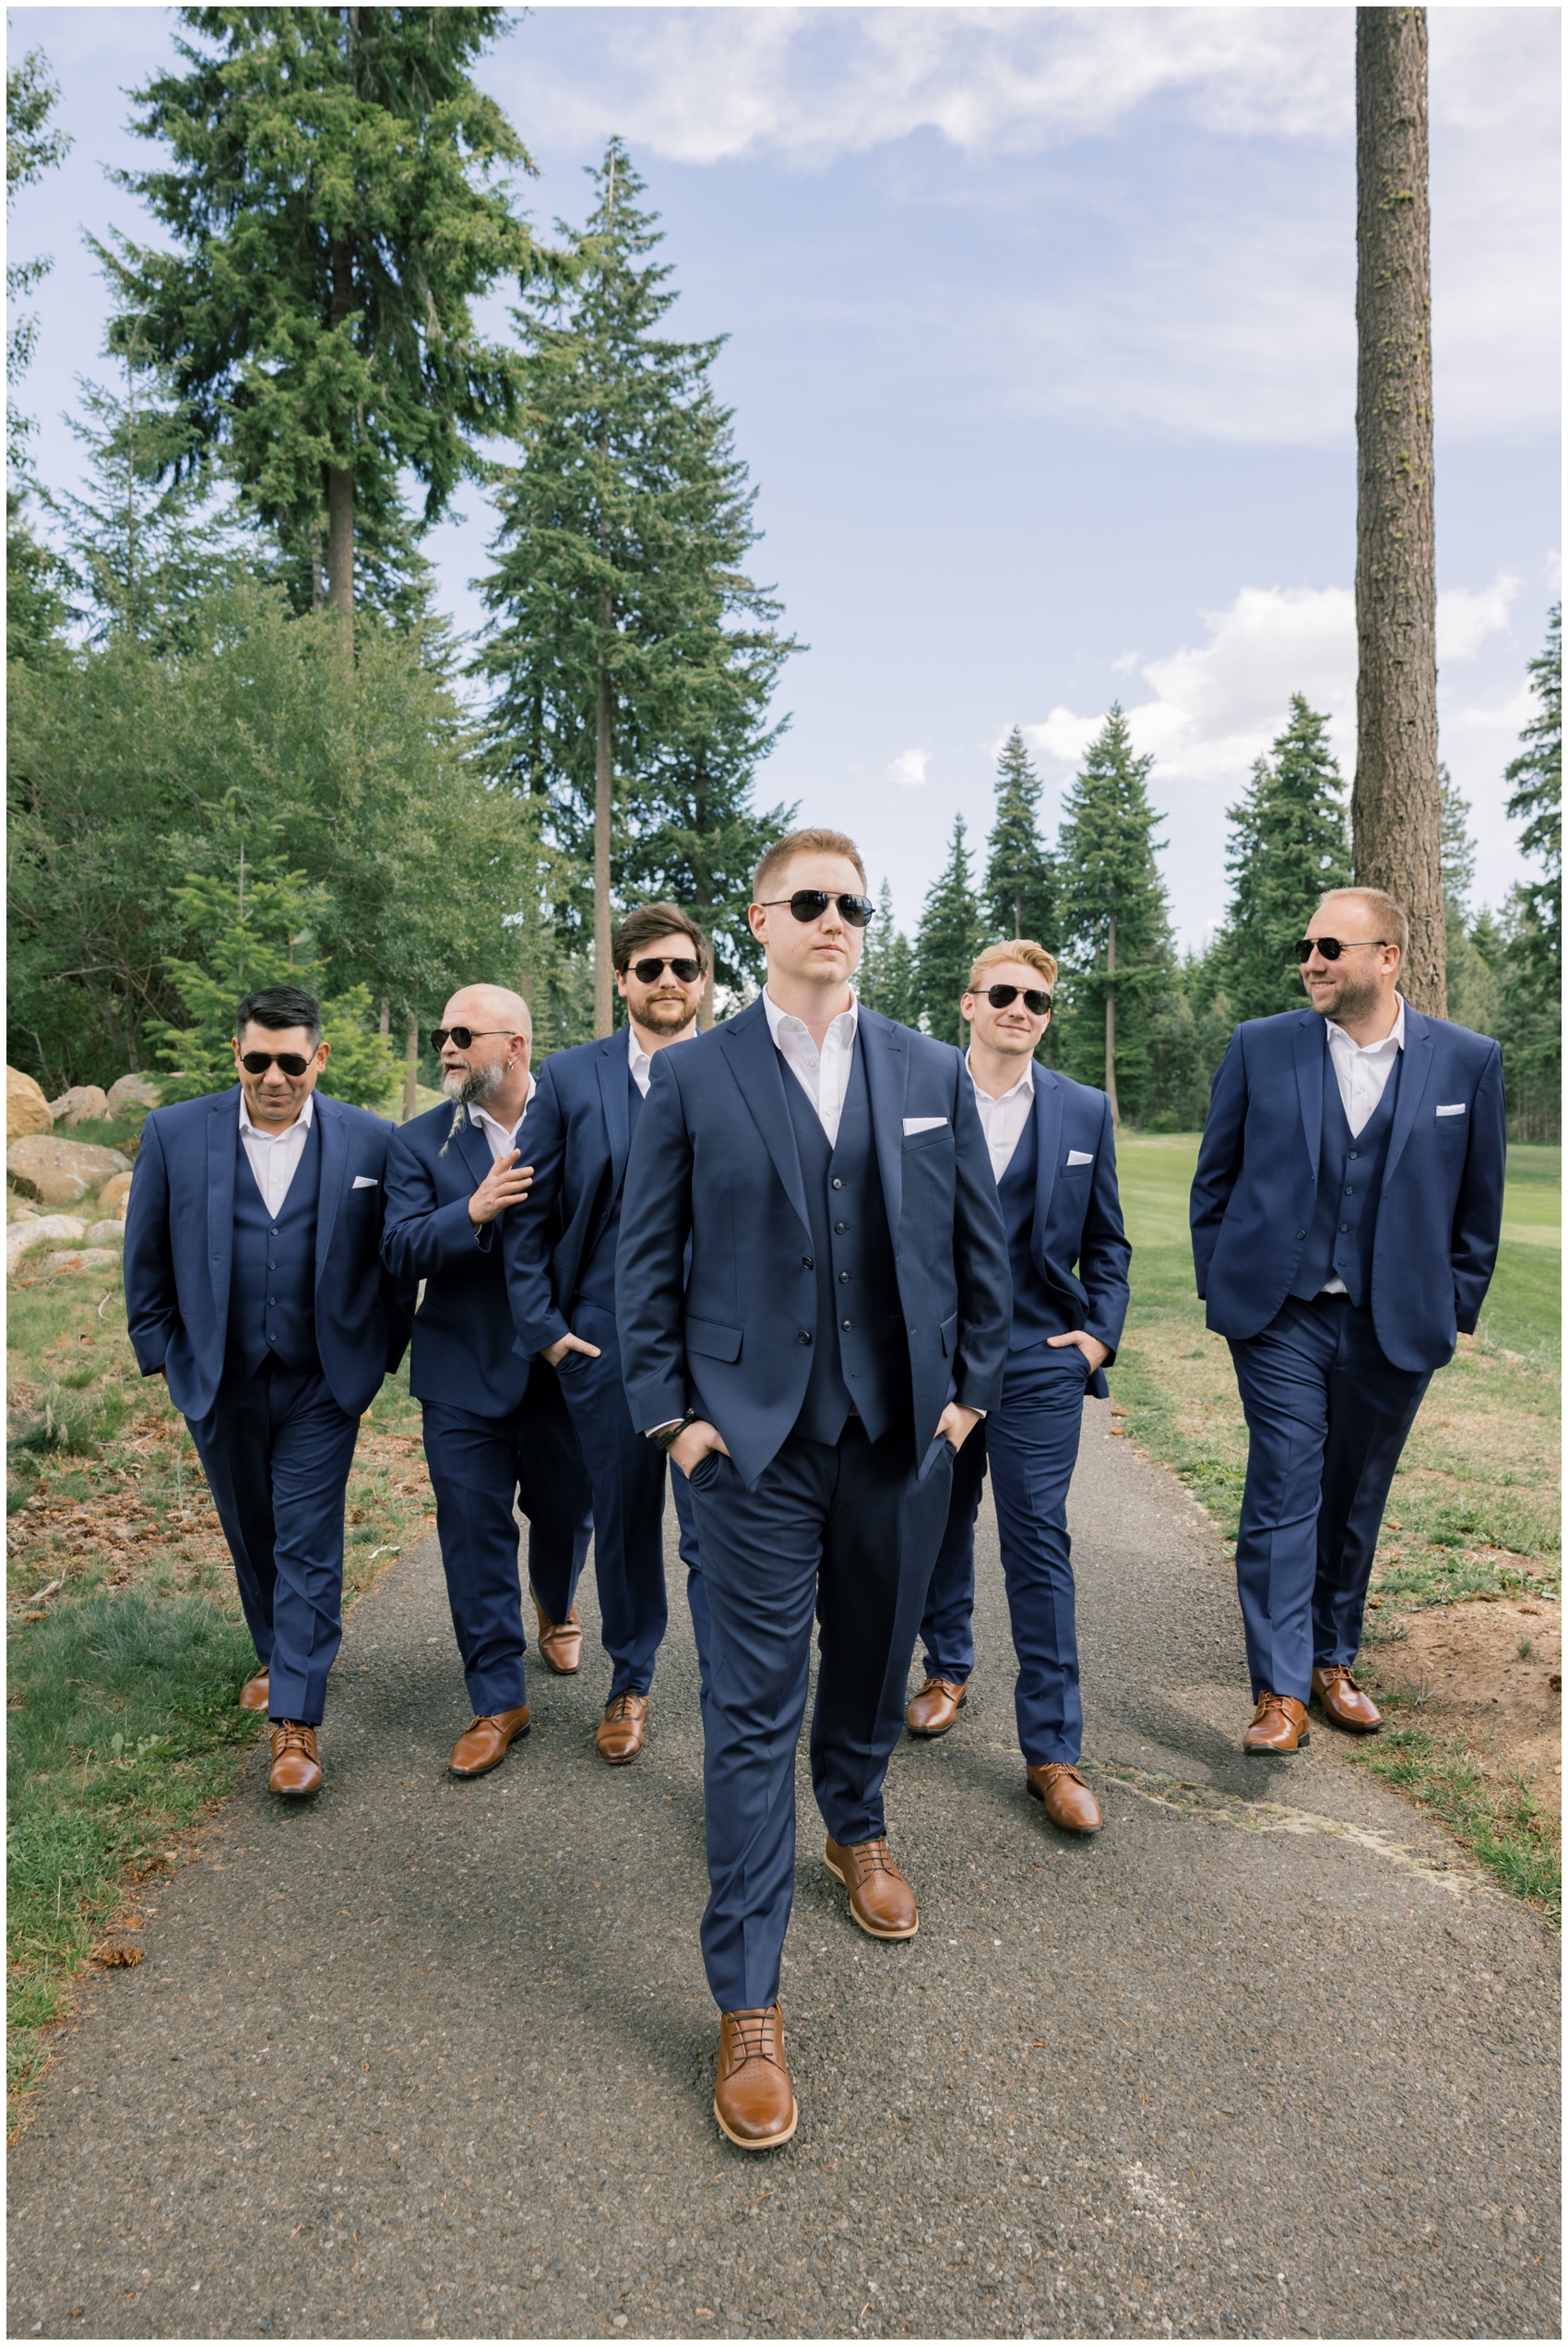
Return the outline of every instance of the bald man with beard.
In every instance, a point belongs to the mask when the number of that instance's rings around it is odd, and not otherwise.
[[[431,1040],[441,1059],[444,1103],[399,1127],[388,1146],[383,1257],[395,1277],[425,1282],[412,1336],[410,1386],[423,1411],[423,1435],[452,1616],[474,1715],[451,1755],[451,1772],[464,1778],[489,1773],[529,1726],[516,1506],[529,1519],[529,1567],[545,1663],[562,1675],[578,1669],[581,1641],[574,1598],[592,1530],[588,1483],[553,1367],[517,1353],[499,1238],[502,1221],[526,1198],[531,1179],[518,1142],[534,1082],[530,1073],[531,1016],[522,997],[494,985],[466,986],[451,998]]]

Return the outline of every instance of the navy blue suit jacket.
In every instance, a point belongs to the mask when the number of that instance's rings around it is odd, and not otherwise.
[[[1433,1370],[1451,1358],[1458,1331],[1473,1332],[1494,1268],[1503,1205],[1505,1119],[1500,1049],[1496,1042],[1406,1006],[1404,1059],[1384,1171],[1373,1247],[1371,1305],[1379,1345],[1392,1364],[1409,1371]],[[1216,1077],[1190,1203],[1198,1292],[1207,1300],[1207,1326],[1229,1339],[1243,1340],[1260,1333],[1280,1310],[1297,1272],[1315,1204],[1324,1082],[1333,1080],[1324,1020],[1309,1007],[1238,1026]]]
[[[707,1034],[659,1052],[628,1162],[617,1266],[617,1321],[632,1422],[644,1431],[680,1416],[694,1403],[720,1432],[744,1482],[753,1488],[793,1427],[804,1399],[811,1361],[799,1338],[802,1316],[814,1316],[811,1221],[784,1084],[796,1081],[775,1048],[761,999]],[[863,1055],[875,1151],[894,1252],[912,1383],[914,1454],[924,1459],[947,1401],[989,1411],[1001,1397],[1011,1312],[1008,1252],[987,1147],[959,1053],[861,1006],[855,1049]],[[905,1118],[940,1118],[930,1129],[906,1135]]]
[[[202,1417],[211,1409],[224,1369],[231,1283],[240,1089],[153,1111],[144,1124],[127,1207],[124,1270],[129,1336],[144,1375],[164,1371],[174,1406],[188,1417]],[[315,1300],[316,1346],[327,1382],[339,1406],[350,1415],[362,1415],[407,1347],[412,1293],[384,1272],[380,1256],[387,1149],[394,1128],[383,1119],[317,1092],[314,1095],[320,1146]]]
[[[624,1029],[607,1037],[550,1055],[541,1065],[526,1122],[523,1161],[533,1167],[533,1183],[525,1204],[506,1214],[502,1248],[518,1350],[531,1354],[542,1351],[571,1330],[570,1308],[582,1271],[614,1208],[629,1149],[629,1044]]]
[[[396,1129],[387,1152],[386,1223],[382,1240],[383,1258],[393,1277],[407,1285],[427,1282],[411,1330],[410,1391],[421,1400],[444,1403],[487,1416],[505,1416],[520,1406],[529,1383],[530,1364],[517,1352],[503,1261],[505,1225],[527,1210],[515,1206],[476,1231],[468,1215],[468,1201],[493,1168],[488,1139],[462,1112],[454,1128],[455,1106],[445,1102]],[[530,1102],[524,1130],[531,1135],[533,1113]]]
[[[1128,1305],[1130,1249],[1120,1209],[1114,1150],[1114,1125],[1106,1094],[1069,1079],[1036,1063],[1033,1067],[1037,1155],[1036,1201],[1030,1252],[1044,1284],[1069,1302],[1075,1324],[1116,1353]],[[1087,1390],[1103,1399],[1109,1390],[1101,1369],[1091,1377]],[[1068,1162],[1074,1154],[1089,1161],[1076,1165]]]

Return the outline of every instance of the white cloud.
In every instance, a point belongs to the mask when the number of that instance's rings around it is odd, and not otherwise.
[[[1512,607],[1518,591],[1519,580],[1501,572],[1491,587],[1474,591],[1458,588],[1440,595],[1437,618],[1437,649],[1440,664],[1471,659],[1489,636],[1508,629]]]
[[[931,755],[922,749],[911,748],[902,753],[891,762],[887,769],[889,778],[903,788],[917,788],[924,786]]]

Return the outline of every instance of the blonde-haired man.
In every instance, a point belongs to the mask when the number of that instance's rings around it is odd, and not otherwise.
[[[1076,1834],[1099,1829],[1101,1814],[1077,1767],[1083,1734],[1066,1496],[1076,1458],[1085,1392],[1105,1396],[1104,1366],[1113,1358],[1127,1306],[1129,1251],[1118,1199],[1111,1113],[1107,1097],[1040,1066],[1034,1055],[1049,1024],[1058,965],[1037,942],[1018,939],[987,947],[974,962],[961,1006],[971,1037],[965,1064],[988,1144],[1009,1247],[1013,1304],[1009,1355],[1000,1401],[956,1459],[949,1517],[922,1619],[926,1679],[906,1713],[911,1733],[930,1739],[952,1728],[973,1667],[974,1528],[987,1464],[991,1470],[1016,1661],[1016,1713],[1028,1790],[1056,1827]]]

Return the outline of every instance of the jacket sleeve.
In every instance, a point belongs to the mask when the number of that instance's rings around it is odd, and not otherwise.
[[[387,1327],[386,1374],[391,1376],[397,1370],[410,1341],[417,1295],[417,1277],[404,1266],[388,1263],[386,1252],[386,1225],[389,1212],[392,1150],[399,1137],[398,1128],[388,1122],[383,1127],[386,1135],[386,1148],[382,1165],[383,1221],[379,1262],[380,1292]]]
[[[1500,1240],[1504,1192],[1506,1122],[1500,1048],[1494,1043],[1478,1087],[1471,1114],[1466,1163],[1452,1228],[1451,1251],[1457,1327],[1461,1332],[1473,1334],[1495,1266]]]
[[[1227,1208],[1241,1169],[1248,1087],[1241,1027],[1236,1028],[1212,1083],[1210,1105],[1203,1134],[1190,1199],[1190,1219],[1198,1297],[1206,1297],[1210,1265]]]
[[[489,1233],[477,1233],[469,1218],[467,1197],[441,1205],[431,1169],[404,1131],[394,1126],[387,1150],[385,1179],[386,1201],[381,1256],[390,1275],[412,1287],[484,1249],[481,1241]]]
[[[1120,1205],[1114,1149],[1114,1124],[1107,1099],[1096,1156],[1090,1196],[1080,1244],[1079,1275],[1087,1301],[1084,1330],[1107,1346],[1112,1359],[1120,1342],[1129,1299],[1128,1271],[1132,1249],[1126,1235]]]
[[[954,1128],[956,1157],[954,1256],[957,1284],[959,1326],[955,1361],[956,1399],[961,1407],[989,1411],[1000,1402],[1012,1317],[1011,1268],[994,1172],[970,1084],[964,1073],[962,1054],[955,1053]]]
[[[654,1056],[649,1088],[628,1158],[616,1268],[617,1325],[626,1396],[634,1426],[642,1434],[683,1415],[690,1399],[685,1372],[684,1325],[685,1256],[692,1226],[693,1151],[680,1085],[671,1061],[675,1054],[662,1052]]]
[[[570,1331],[568,1321],[554,1300],[551,1264],[558,1232],[567,1135],[566,1122],[548,1062],[541,1072],[524,1123],[524,1158],[533,1168],[533,1180],[526,1199],[501,1216],[502,1257],[518,1352],[530,1356],[548,1348]]]
[[[128,1200],[123,1257],[128,1334],[143,1376],[155,1375],[162,1368],[167,1351],[180,1319],[171,1244],[168,1175],[156,1114],[146,1119],[136,1161]]]

